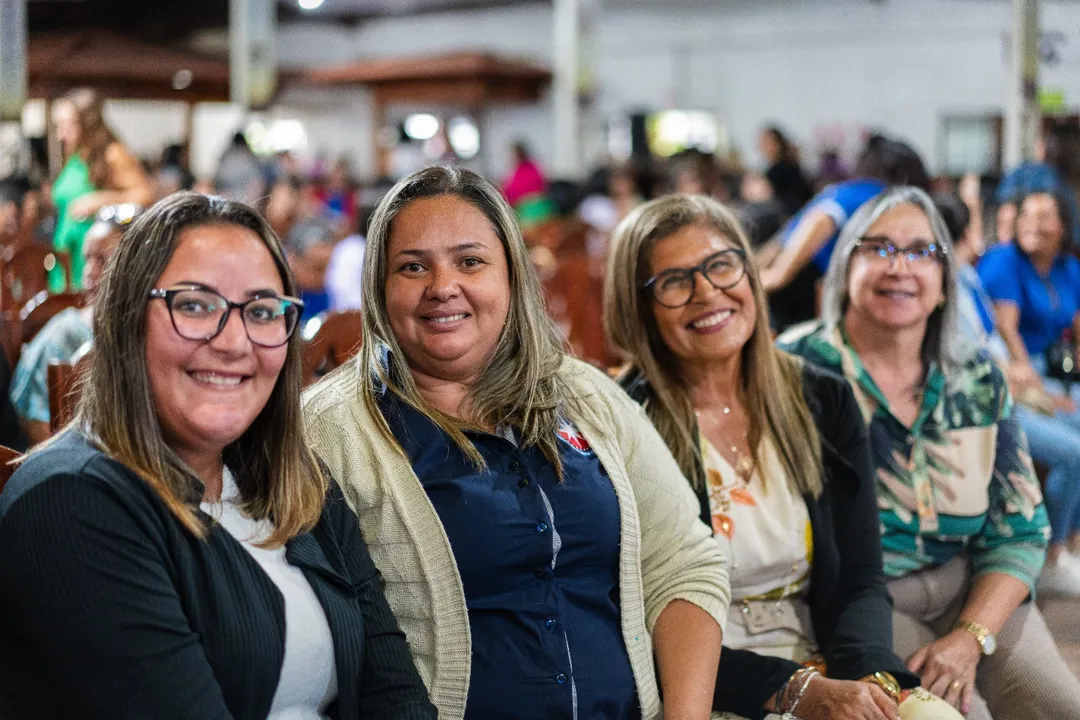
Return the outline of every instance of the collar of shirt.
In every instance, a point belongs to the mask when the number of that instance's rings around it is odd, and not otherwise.
[[[830,342],[843,354],[843,368],[845,377],[852,383],[856,385],[877,404],[875,409],[885,412],[899,424],[904,426],[893,414],[887,399],[863,364],[850,342],[845,331],[838,326]],[[921,405],[914,424],[908,429],[911,436],[917,437],[923,435],[928,426],[928,422],[934,415],[941,403],[946,384],[944,374],[936,362],[932,362],[927,370]]]

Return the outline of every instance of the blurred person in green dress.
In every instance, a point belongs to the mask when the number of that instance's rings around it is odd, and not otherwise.
[[[65,162],[52,187],[52,197],[57,209],[57,223],[53,247],[71,257],[71,278],[66,277],[63,267],[58,263],[50,273],[49,288],[52,292],[82,289],[83,238],[93,223],[95,215],[105,206],[127,203],[142,206],[150,205],[154,199],[152,186],[139,161],[116,137],[106,124],[103,115],[103,99],[93,90],[85,88],[72,91],[54,103],[53,118],[56,135],[62,146]]]

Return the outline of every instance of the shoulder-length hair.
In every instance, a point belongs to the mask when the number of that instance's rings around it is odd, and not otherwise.
[[[562,467],[555,438],[561,409],[568,392],[558,373],[565,354],[556,330],[545,310],[541,288],[512,209],[496,187],[475,172],[459,167],[429,166],[400,180],[379,203],[371,218],[362,273],[363,322],[365,341],[359,357],[360,386],[363,400],[386,434],[392,437],[377,405],[377,394],[385,387],[438,424],[479,469],[485,466],[482,456],[462,432],[479,424],[490,427],[515,426],[521,433],[523,446],[538,446],[561,475]],[[469,396],[474,423],[439,412],[424,401],[413,379],[405,355],[392,331],[386,305],[389,243],[396,217],[415,200],[448,195],[458,197],[482,213],[501,242],[508,261],[510,294],[508,319]]]
[[[740,393],[747,406],[750,421],[749,438],[755,461],[759,462],[762,439],[772,440],[793,489],[818,497],[822,488],[820,438],[803,392],[801,361],[777,349],[772,342],[766,298],[745,232],[731,210],[705,196],[669,195],[642,205],[621,222],[615,231],[609,255],[604,291],[604,326],[609,341],[630,363],[627,373],[639,371],[650,385],[645,409],[686,475],[699,490],[704,481],[699,458],[699,432],[690,395],[678,361],[660,336],[651,302],[643,287],[652,271],[650,257],[656,244],[687,226],[701,225],[714,229],[746,254],[746,275],[755,299],[755,330],[742,350],[742,373]]]
[[[64,95],[59,101],[68,103],[74,108],[80,131],[78,146],[75,151],[82,157],[89,169],[89,177],[92,184],[99,189],[107,188],[109,180],[109,169],[106,159],[106,152],[109,146],[117,142],[117,138],[105,122],[103,111],[104,100],[95,90],[88,88],[77,88]]]
[[[841,326],[849,306],[848,279],[851,256],[856,244],[882,215],[898,206],[908,204],[918,207],[928,218],[933,236],[932,240],[943,252],[943,279],[944,305],[936,308],[930,315],[921,348],[923,360],[927,368],[933,363],[938,364],[949,382],[958,378],[958,372],[970,355],[971,349],[960,336],[958,318],[958,267],[949,230],[930,196],[919,187],[903,186],[887,190],[863,205],[851,218],[842,230],[832,254],[822,289],[822,320],[825,330],[830,333]]]
[[[204,486],[163,437],[151,389],[147,352],[146,320],[149,296],[171,259],[183,231],[202,225],[232,225],[249,229],[260,238],[271,255],[288,296],[298,292],[280,242],[263,218],[248,206],[235,201],[183,191],[163,199],[139,216],[126,231],[108,266],[95,303],[93,318],[94,348],[72,426],[86,433],[103,451],[140,476],[159,495],[179,522],[197,537],[206,538],[206,528],[196,511]],[[264,546],[276,547],[317,524],[328,485],[306,440],[301,415],[301,348],[299,334],[294,332],[287,345],[286,360],[267,403],[249,428],[223,451],[223,461],[235,475],[245,513],[257,520],[269,519],[275,527]]]

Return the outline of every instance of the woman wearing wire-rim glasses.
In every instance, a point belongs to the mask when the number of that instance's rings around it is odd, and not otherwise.
[[[868,425],[882,530],[884,566],[894,604],[894,645],[927,687],[973,718],[1059,718],[1080,716],[1080,685],[1063,662],[1037,608],[1029,600],[1044,560],[1049,528],[1038,485],[1002,372],[980,351],[963,345],[957,325],[957,268],[947,228],[929,196],[916,188],[900,188],[885,192],[862,208],[843,230],[825,280],[822,321],[810,330],[792,331],[780,341],[807,358],[848,378]]]

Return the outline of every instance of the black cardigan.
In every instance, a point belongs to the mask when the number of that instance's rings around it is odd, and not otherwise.
[[[265,719],[277,687],[284,654],[284,596],[241,544],[220,526],[212,524],[205,542],[186,532],[147,483],[71,431],[52,446],[31,456],[16,472],[0,496],[0,718],[212,719]],[[437,716],[382,591],[380,579],[352,514],[337,486],[332,487],[317,527],[286,543],[287,561],[302,570],[323,608],[333,637],[338,695],[327,711],[331,718],[429,719]]]
[[[830,678],[854,680],[880,670],[892,673],[904,689],[918,686],[919,680],[892,651],[892,611],[882,568],[878,513],[866,431],[859,407],[846,380],[806,362],[803,367],[803,393],[821,436],[824,493],[817,499],[804,495],[812,528],[814,554],[807,600],[820,653],[824,656]],[[800,666],[794,662],[723,647],[713,702],[714,710],[733,712],[750,719],[765,716],[763,706]],[[620,382],[630,395],[640,403],[647,404],[652,391],[639,372],[630,371]],[[711,514],[703,481],[698,492],[702,520],[711,526]]]

